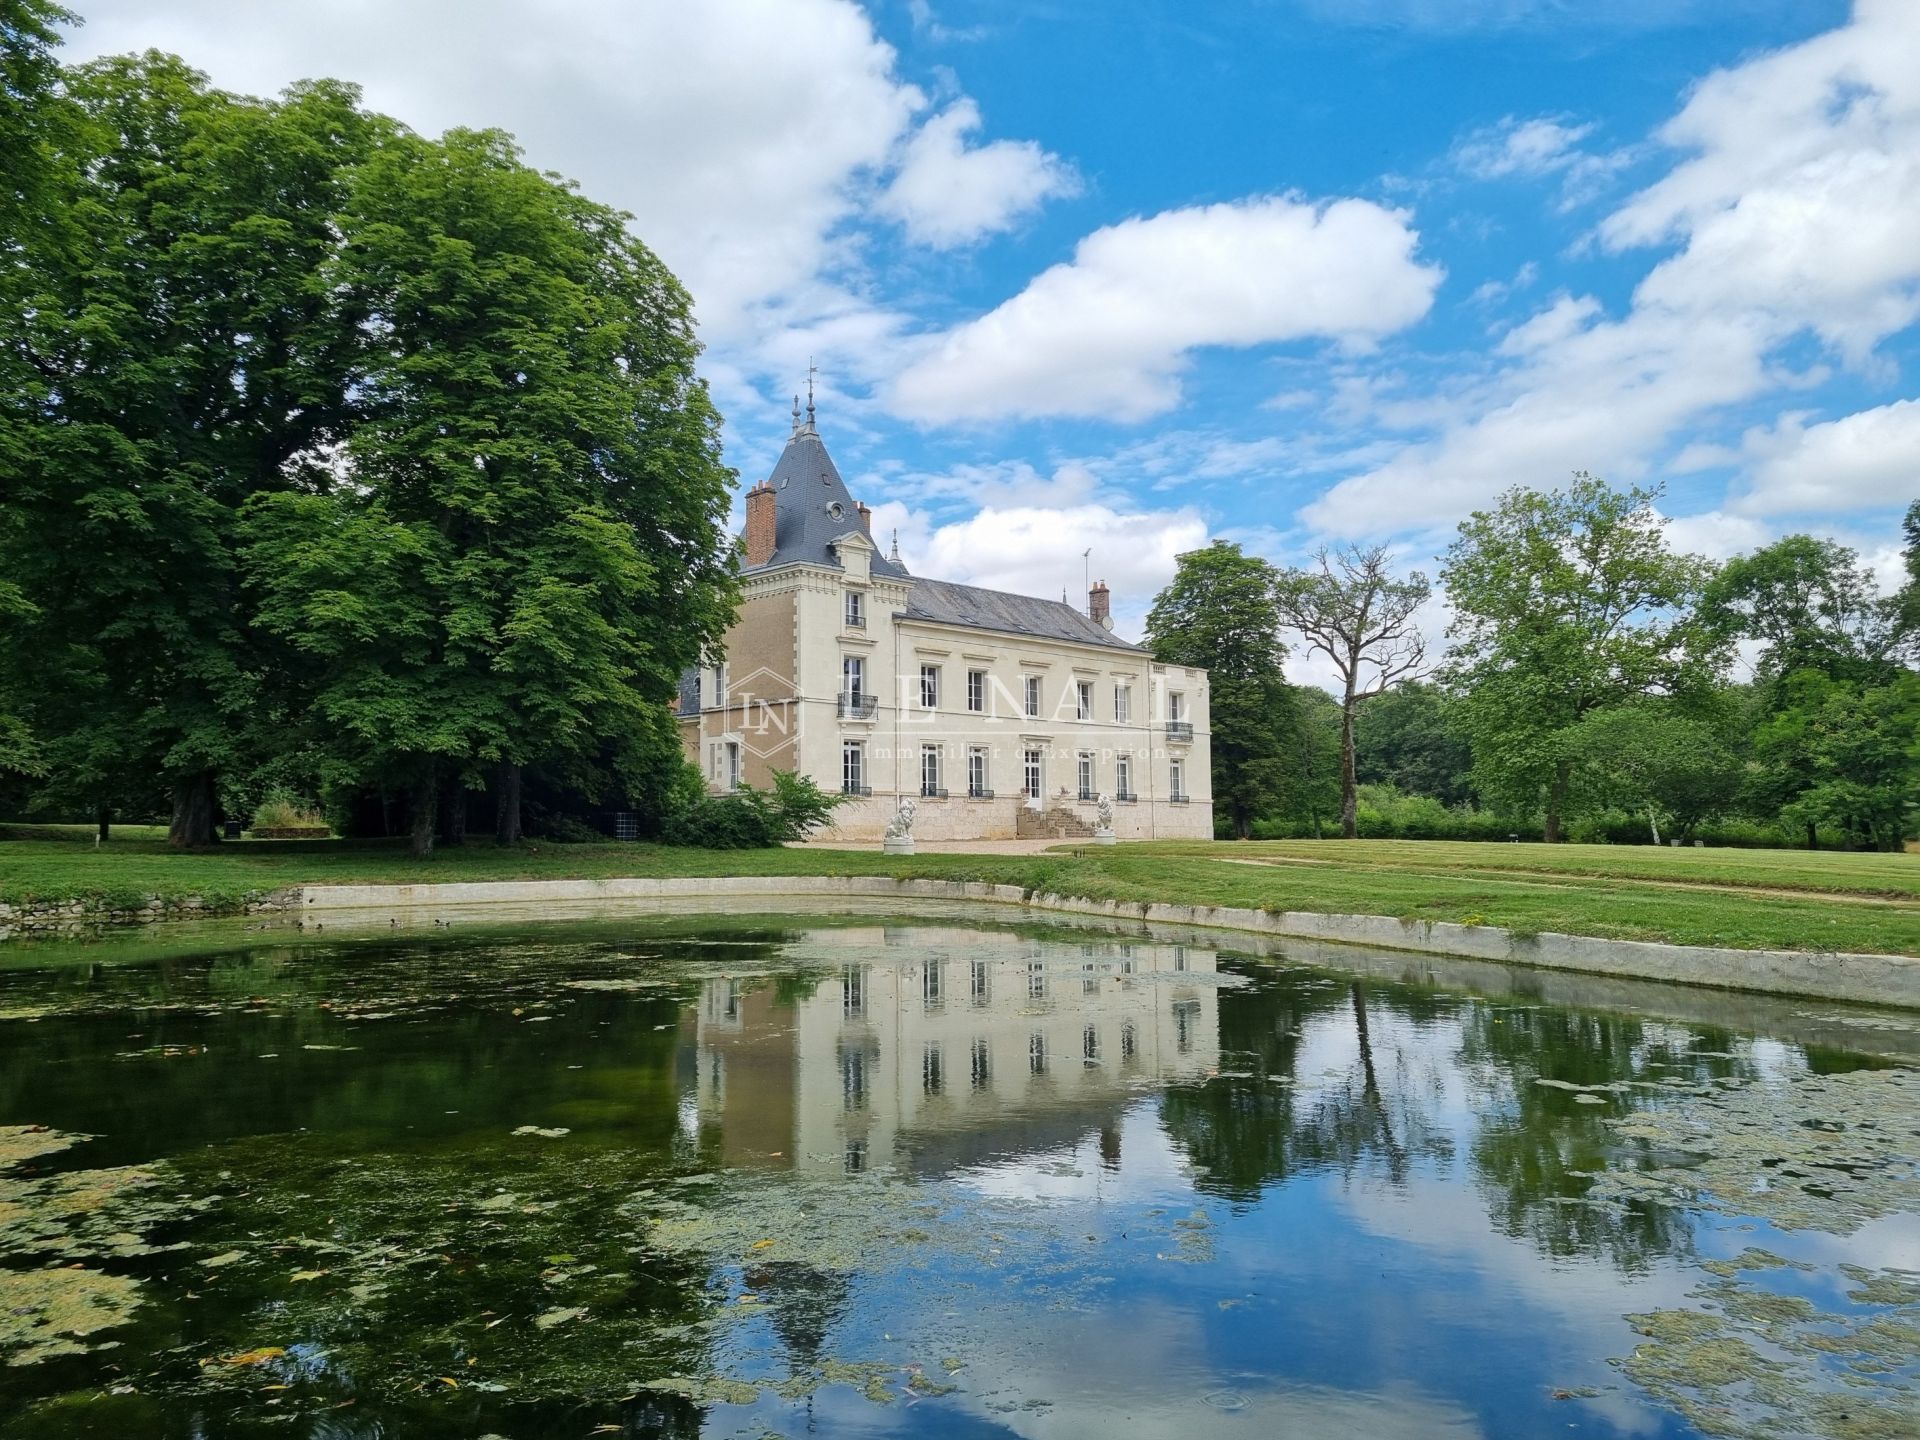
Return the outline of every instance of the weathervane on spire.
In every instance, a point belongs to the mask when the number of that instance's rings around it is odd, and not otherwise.
[[[898,541],[898,527],[893,528],[889,558],[894,564],[899,564],[901,560]]]
[[[815,424],[814,379],[817,369],[810,355],[807,376],[807,403],[806,412],[808,424],[810,428]]]

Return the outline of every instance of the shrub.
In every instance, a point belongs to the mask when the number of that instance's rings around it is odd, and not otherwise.
[[[329,820],[316,805],[301,798],[285,787],[271,787],[252,814],[251,829],[317,828],[328,826]]]
[[[662,821],[661,838],[666,844],[717,849],[764,848],[803,838],[828,820],[835,809],[850,797],[824,791],[810,778],[793,772],[775,771],[770,791],[744,786],[732,793],[716,795],[678,793],[676,808]]]

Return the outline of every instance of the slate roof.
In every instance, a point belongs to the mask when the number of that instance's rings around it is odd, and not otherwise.
[[[1139,653],[1144,648],[1123,640],[1068,603],[941,581],[915,579],[900,617],[1017,635],[1068,641]]]
[[[817,432],[810,414],[806,423],[797,423],[768,481],[775,491],[775,551],[762,570],[797,562],[838,568],[831,544],[862,525],[854,501]],[[870,566],[875,576],[909,580],[911,586],[902,617],[1014,635],[1076,642],[1137,653],[1144,648],[1122,640],[1070,604],[941,581],[915,578],[877,547]],[[680,713],[696,713],[695,693],[683,679]]]
[[[795,563],[838,566],[830,548],[832,541],[862,527],[856,505],[811,422],[795,430],[768,480],[775,490],[775,549],[765,568]],[[871,566],[873,575],[905,579],[907,571],[876,547]]]

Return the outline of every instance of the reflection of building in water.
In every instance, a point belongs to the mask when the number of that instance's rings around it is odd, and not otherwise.
[[[915,925],[822,931],[786,953],[818,977],[782,993],[771,979],[706,982],[692,1033],[697,1113],[730,1164],[774,1163],[809,1170],[857,1170],[894,1163],[935,1170],[988,1155],[1057,1144],[1093,1129],[1111,1130],[1137,1082],[1201,1075],[1218,1067],[1216,954],[1196,947],[1102,940],[1078,945]]]

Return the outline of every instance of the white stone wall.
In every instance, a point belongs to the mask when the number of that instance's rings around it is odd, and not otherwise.
[[[1093,823],[1093,804],[1078,801],[1078,756],[1092,757],[1094,794],[1116,795],[1119,760],[1127,757],[1136,802],[1116,804],[1114,830],[1122,838],[1209,838],[1213,834],[1206,671],[1158,664],[1144,653],[899,618],[908,595],[908,583],[868,575],[863,562],[842,571],[800,565],[749,580],[745,606],[778,594],[794,596],[792,687],[800,699],[765,741],[784,743],[790,729],[798,768],[830,791],[841,788],[844,743],[858,740],[865,748],[865,783],[873,793],[842,808],[825,839],[877,840],[901,798],[913,797],[920,812],[915,834],[928,839],[1012,838],[1029,747],[1043,752],[1042,808],[1067,808]],[[860,657],[877,712],[868,720],[838,714],[844,659]],[[985,749],[992,801],[967,798],[969,751]],[[922,797],[922,751],[936,746],[946,799]],[[921,665],[937,667],[938,701],[930,710],[920,703]],[[866,624],[858,628],[845,625],[847,590],[863,592]],[[1176,738],[1166,725],[1176,696],[1192,735]],[[985,676],[982,710],[968,707],[968,672]],[[1025,714],[1025,683],[1030,676],[1040,681],[1039,715]],[[1169,802],[1174,763],[1183,764],[1185,805]],[[1091,686],[1092,718],[1079,718],[1077,686]],[[757,681],[734,667],[731,690],[735,699]],[[1115,686],[1128,687],[1128,718],[1116,718]],[[783,677],[761,677],[759,690],[777,690]],[[863,540],[849,543],[849,560],[862,561]],[[755,744],[750,724],[738,737]]]

